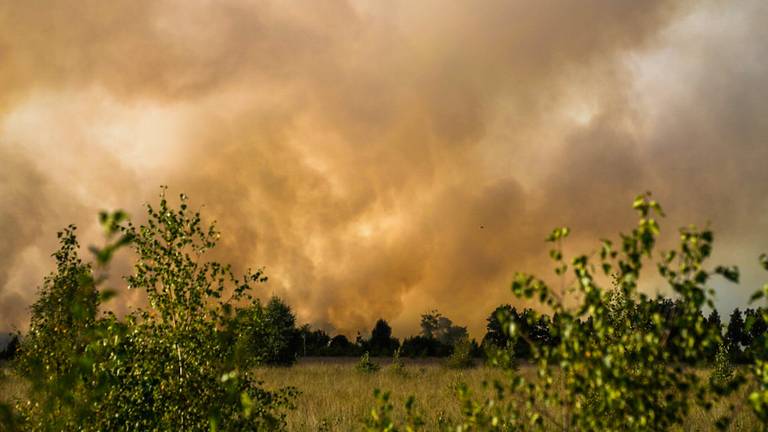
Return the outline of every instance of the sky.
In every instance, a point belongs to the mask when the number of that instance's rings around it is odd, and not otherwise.
[[[258,288],[258,295],[285,297],[302,322],[350,335],[370,329],[379,316],[389,320],[397,337],[417,333],[420,314],[436,309],[481,338],[486,316],[501,302],[525,306],[511,296],[509,284],[516,270],[551,275],[544,239],[553,227],[567,225],[573,229],[567,252],[595,252],[599,239],[630,230],[636,220],[630,205],[636,194],[651,190],[667,211],[662,224],[663,245],[673,245],[679,225],[709,225],[715,232],[714,264],[737,264],[742,270],[742,284],[715,283],[718,307],[725,316],[768,280],[756,258],[768,248],[768,2],[763,0],[701,1],[649,0],[587,0],[446,2],[438,0],[345,1],[147,0],[33,1],[0,2],[0,291],[0,329],[25,328],[37,287],[52,268],[57,231],[71,223],[79,225],[83,246],[101,241],[95,217],[99,210],[123,208],[140,220],[143,203],[156,202],[162,184],[172,196],[184,191],[208,221],[216,220],[223,237],[215,256],[240,268],[264,268],[270,280]],[[107,305],[121,312],[142,303],[141,293],[130,290]],[[652,293],[665,290],[652,278],[643,287]],[[120,261],[111,270],[116,276],[130,270]]]

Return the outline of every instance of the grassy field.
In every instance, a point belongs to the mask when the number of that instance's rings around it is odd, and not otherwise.
[[[352,431],[361,429],[361,419],[367,416],[374,404],[372,389],[378,388],[392,391],[393,401],[397,409],[402,409],[403,402],[408,395],[414,395],[417,400],[417,407],[427,424],[426,430],[440,430],[440,425],[460,417],[460,409],[455,396],[455,386],[462,381],[479,393],[483,392],[482,381],[504,377],[498,370],[482,366],[463,370],[447,369],[437,360],[406,361],[406,375],[395,373],[388,367],[389,359],[376,359],[383,367],[379,372],[371,374],[361,373],[355,370],[356,359],[319,358],[303,360],[293,367],[281,368],[260,368],[255,371],[268,387],[294,386],[300,390],[296,409],[288,413],[287,421],[290,431]],[[751,431],[760,429],[746,403],[747,389],[707,412],[695,407],[682,431],[704,431],[715,430],[713,425],[718,417],[725,412],[730,404],[735,405],[735,419],[729,430],[734,431]],[[25,384],[0,366],[0,401],[9,401],[24,394]],[[520,373],[531,376],[535,371],[531,367],[523,366]]]
[[[391,391],[395,407],[401,409],[406,396],[413,395],[417,397],[417,406],[432,429],[441,423],[459,417],[459,407],[456,401],[454,388],[460,382],[472,383],[474,387],[480,388],[482,380],[502,376],[497,370],[482,368],[455,370],[444,368],[436,361],[406,361],[406,375],[398,374],[389,369],[387,359],[376,359],[383,367],[379,372],[371,374],[361,373],[355,370],[356,359],[313,359],[289,368],[266,368],[258,370],[259,377],[269,386],[296,386],[301,392],[296,405],[298,409],[288,414],[289,431],[316,431],[320,430],[341,431],[360,430],[362,417],[367,416],[374,404],[372,389],[377,388]]]
[[[427,423],[427,430],[440,430],[440,424],[459,418],[460,410],[454,390],[457,383],[464,382],[479,394],[483,392],[482,381],[504,377],[498,370],[482,366],[464,370],[447,369],[438,361],[406,361],[406,376],[395,373],[387,368],[388,359],[376,359],[383,366],[380,372],[373,374],[358,373],[354,368],[356,359],[307,359],[290,368],[266,368],[257,370],[259,375],[269,387],[295,386],[302,392],[297,401],[297,409],[288,414],[289,431],[344,431],[361,430],[360,419],[367,415],[374,404],[372,388],[391,390],[396,408],[402,408],[402,403],[409,394],[417,398],[417,406]],[[684,431],[701,431],[716,430],[713,425],[718,417],[726,412],[730,404],[735,405],[735,419],[729,430],[736,431],[760,430],[746,402],[746,389],[708,412],[695,407],[685,426]],[[520,372],[528,377],[536,373],[532,367],[524,366]]]
[[[10,372],[9,368],[7,366],[0,362],[0,402],[11,403],[14,399],[22,397],[25,393],[26,389],[23,381]]]

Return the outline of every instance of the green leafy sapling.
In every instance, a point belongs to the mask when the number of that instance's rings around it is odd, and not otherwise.
[[[728,348],[726,344],[720,344],[718,349],[710,376],[710,381],[713,386],[720,387],[726,387],[734,379],[735,370]]]
[[[396,418],[395,408],[393,404],[390,400],[390,393],[375,389],[373,393],[375,400],[375,406],[371,410],[369,416],[364,419],[364,431],[369,432],[414,432],[422,430],[424,423],[423,419],[417,412],[415,405],[415,398],[411,397],[407,398],[404,404],[404,415],[400,418]]]
[[[169,204],[163,187],[158,208],[147,204],[147,223],[136,226],[121,212],[100,214],[109,241],[104,248],[92,248],[97,269],[103,268],[121,247],[130,246],[136,258],[132,273],[127,279],[130,289],[139,290],[146,295],[148,306],[118,319],[114,314],[98,312],[99,303],[111,295],[110,291],[97,289],[106,279],[104,275],[96,276],[91,264],[83,262],[77,255],[78,246],[74,226],[60,233],[61,249],[55,254],[58,270],[47,279],[33,308],[29,336],[24,339],[18,369],[31,383],[29,400],[20,402],[17,407],[23,430],[178,430],[193,431],[222,430],[280,430],[285,427],[284,410],[292,406],[295,389],[266,390],[252,376],[246,365],[238,363],[228,339],[234,316],[252,303],[252,286],[266,279],[261,271],[248,272],[241,278],[235,277],[229,265],[206,260],[205,253],[215,247],[219,234],[212,225],[205,226],[199,213],[188,210],[187,196],[181,195],[178,209]]]
[[[464,337],[455,343],[453,350],[448,359],[446,364],[449,368],[460,369],[470,368],[474,366],[473,351],[473,346],[471,342],[468,338]]]
[[[688,227],[681,230],[678,249],[654,254],[661,227],[656,219],[664,215],[660,205],[647,194],[636,197],[633,206],[639,217],[637,225],[628,233],[620,235],[618,243],[604,239],[597,251],[566,259],[562,244],[571,232],[568,228],[556,228],[547,239],[558,285],[554,289],[544,280],[525,273],[516,273],[510,289],[517,298],[538,303],[541,310],[550,310],[554,319],[541,319],[535,311],[525,316],[528,326],[523,326],[505,309],[501,309],[497,318],[512,346],[526,346],[536,370],[534,378],[519,373],[510,361],[496,361],[504,370],[506,379],[494,381],[492,394],[478,402],[466,386],[457,387],[464,418],[453,428],[458,431],[478,430],[499,431],[523,430],[644,431],[666,430],[681,426],[695,403],[709,409],[713,396],[708,380],[702,380],[693,368],[688,367],[721,342],[720,333],[707,326],[700,310],[705,305],[712,307],[714,291],[707,284],[712,275],[719,274],[732,281],[738,281],[738,269],[719,266],[709,271],[704,263],[711,254],[713,238],[711,230]],[[677,298],[672,307],[637,290],[641,273],[655,259],[658,272]],[[548,343],[540,343],[523,329],[542,322],[548,329]],[[754,398],[757,407],[763,395],[768,395],[765,391]],[[768,376],[768,366],[764,365],[762,377]]]
[[[765,426],[768,426],[768,338],[762,338],[762,346],[758,346],[754,365],[752,366],[753,372],[757,382],[758,388],[749,394],[749,401],[753,410],[756,415]],[[768,298],[768,283],[766,283],[761,290],[754,293],[751,298],[750,302],[755,302],[761,299]],[[761,266],[768,271],[768,255],[762,254],[759,258]],[[768,321],[768,308],[764,307],[759,310],[764,320]]]
[[[402,377],[406,377],[408,374],[405,364],[401,356],[401,347],[399,347],[393,352],[392,362],[389,370],[393,373]]]
[[[19,358],[14,364],[19,374],[29,382],[29,400],[17,402],[18,422],[24,430],[76,430],[89,419],[92,404],[99,399],[108,383],[92,374],[95,360],[93,349],[105,335],[105,320],[98,317],[99,305],[112,296],[113,291],[100,288],[106,280],[104,270],[109,263],[114,252],[130,243],[132,236],[118,232],[117,225],[127,217],[123,211],[111,213],[101,212],[100,220],[107,240],[102,248],[90,247],[97,259],[96,269],[103,274],[96,276],[92,265],[83,261],[78,255],[79,245],[76,235],[76,227],[72,225],[58,233],[60,249],[52,255],[56,261],[56,270],[46,278],[38,292],[38,299],[31,307],[30,328],[23,341]]]
[[[378,372],[381,367],[376,363],[371,360],[368,352],[366,351],[361,357],[355,367],[357,371],[368,374]]]

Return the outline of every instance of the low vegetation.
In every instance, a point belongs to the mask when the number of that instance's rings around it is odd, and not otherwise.
[[[272,315],[250,296],[252,285],[266,280],[259,270],[236,278],[228,265],[206,260],[205,253],[215,246],[218,234],[213,226],[203,227],[199,213],[189,212],[186,197],[182,195],[178,209],[169,207],[164,191],[158,208],[147,205],[147,223],[136,227],[120,212],[100,215],[109,243],[102,248],[93,248],[96,264],[85,263],[78,255],[79,246],[73,225],[59,233],[60,249],[54,254],[58,269],[43,282],[37,302],[32,306],[30,327],[14,365],[18,375],[29,383],[26,399],[17,400],[7,416],[6,428],[39,431],[84,430],[276,430],[284,427],[284,409],[290,407],[294,389],[265,390],[250,371],[257,361],[280,358],[281,326],[268,320]],[[112,292],[100,288],[105,279],[100,273],[117,249],[129,246],[136,257],[132,274],[126,278],[130,288],[145,292],[149,306],[120,318],[100,310],[100,305]],[[239,347],[255,345],[239,341],[243,338],[259,338],[258,349],[244,353]]]
[[[260,269],[236,276],[229,265],[206,259],[220,236],[214,226],[205,226],[199,213],[190,211],[187,197],[181,194],[178,207],[170,206],[163,189],[158,207],[147,206],[147,223],[136,226],[122,211],[100,215],[107,241],[103,247],[93,248],[94,262],[83,261],[73,225],[59,233],[60,248],[54,255],[58,269],[45,279],[31,311],[30,330],[1,354],[5,362],[0,379],[0,430],[354,430],[382,431],[447,430],[464,431],[563,430],[664,430],[759,429],[768,423],[767,309],[734,310],[725,331],[714,306],[711,279],[718,276],[737,283],[740,275],[736,267],[706,265],[715,240],[711,231],[690,226],[680,230],[677,249],[658,252],[656,246],[663,211],[649,195],[640,195],[633,205],[639,216],[638,224],[615,242],[602,240],[595,251],[566,258],[562,247],[571,230],[558,227],[549,237],[555,277],[541,278],[521,272],[512,279],[511,295],[536,306],[519,311],[510,305],[501,305],[488,317],[487,332],[480,344],[469,338],[466,330],[435,310],[422,315],[421,333],[399,342],[384,319],[378,320],[367,338],[359,335],[353,343],[342,335],[332,336],[306,325],[297,328],[291,308],[276,297],[264,303],[252,296],[253,286],[267,280]],[[107,265],[117,251],[130,248],[135,261],[127,284],[147,296],[148,306],[120,318],[103,309],[102,304],[115,294],[104,286]],[[638,281],[651,267],[666,283],[673,298],[650,297],[638,290]],[[327,356],[329,363],[294,362],[302,356]],[[768,285],[750,299],[758,302],[768,291]],[[348,357],[350,362],[335,364],[329,356]],[[768,271],[768,256],[759,261]],[[417,359],[443,357],[440,362]]]
[[[380,365],[371,360],[368,352],[365,352],[361,357],[358,362],[356,366],[356,371],[363,373],[370,374],[378,372],[381,368]]]
[[[407,416],[405,405],[410,395],[414,400],[412,410],[424,423],[421,431],[456,430],[450,426],[460,424],[468,405],[457,398],[462,382],[476,399],[494,396],[495,389],[482,383],[505,379],[506,373],[499,368],[482,365],[469,369],[447,369],[439,359],[405,359],[405,376],[391,372],[386,358],[373,359],[382,364],[382,370],[375,374],[361,374],[355,371],[355,359],[309,358],[290,368],[259,368],[256,373],[259,379],[275,386],[292,386],[302,390],[296,400],[297,409],[288,413],[286,419],[288,430],[300,432],[365,430],[361,419],[370,419],[372,407],[377,403],[371,388],[390,389],[389,403],[393,406],[389,416],[401,429]],[[685,422],[687,428],[681,430],[714,431],[716,419],[726,412],[730,412],[729,405],[734,403],[735,407],[730,430],[737,431],[760,430],[760,425],[751,410],[747,399],[750,389],[745,387],[718,403],[709,411],[694,406]],[[524,362],[519,369],[521,375],[535,380],[536,366]],[[553,416],[559,414],[553,408]]]

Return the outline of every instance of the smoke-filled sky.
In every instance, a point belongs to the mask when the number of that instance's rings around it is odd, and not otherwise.
[[[548,272],[545,237],[554,225],[573,227],[572,250],[594,250],[597,239],[631,229],[635,220],[630,205],[635,194],[651,189],[670,215],[661,226],[672,241],[679,224],[711,222],[716,238],[714,262],[742,266],[742,285],[717,284],[720,312],[745,304],[749,294],[768,279],[758,268],[757,255],[768,250],[768,4],[763,0],[708,1],[630,0],[444,2],[436,0],[354,1],[138,0],[10,1],[0,5],[0,328],[24,327],[36,288],[51,269],[57,230],[72,222],[81,227],[85,244],[99,241],[95,215],[103,208],[123,208],[140,218],[142,203],[156,201],[162,183],[174,194],[185,192],[222,231],[221,256],[241,269],[264,266],[270,280],[259,293],[285,297],[303,322],[350,334],[370,328],[378,317],[387,318],[398,336],[416,333],[419,314],[436,308],[479,337],[488,313],[501,302],[513,302],[507,287],[515,270]],[[129,292],[111,303],[118,310],[141,299]]]

